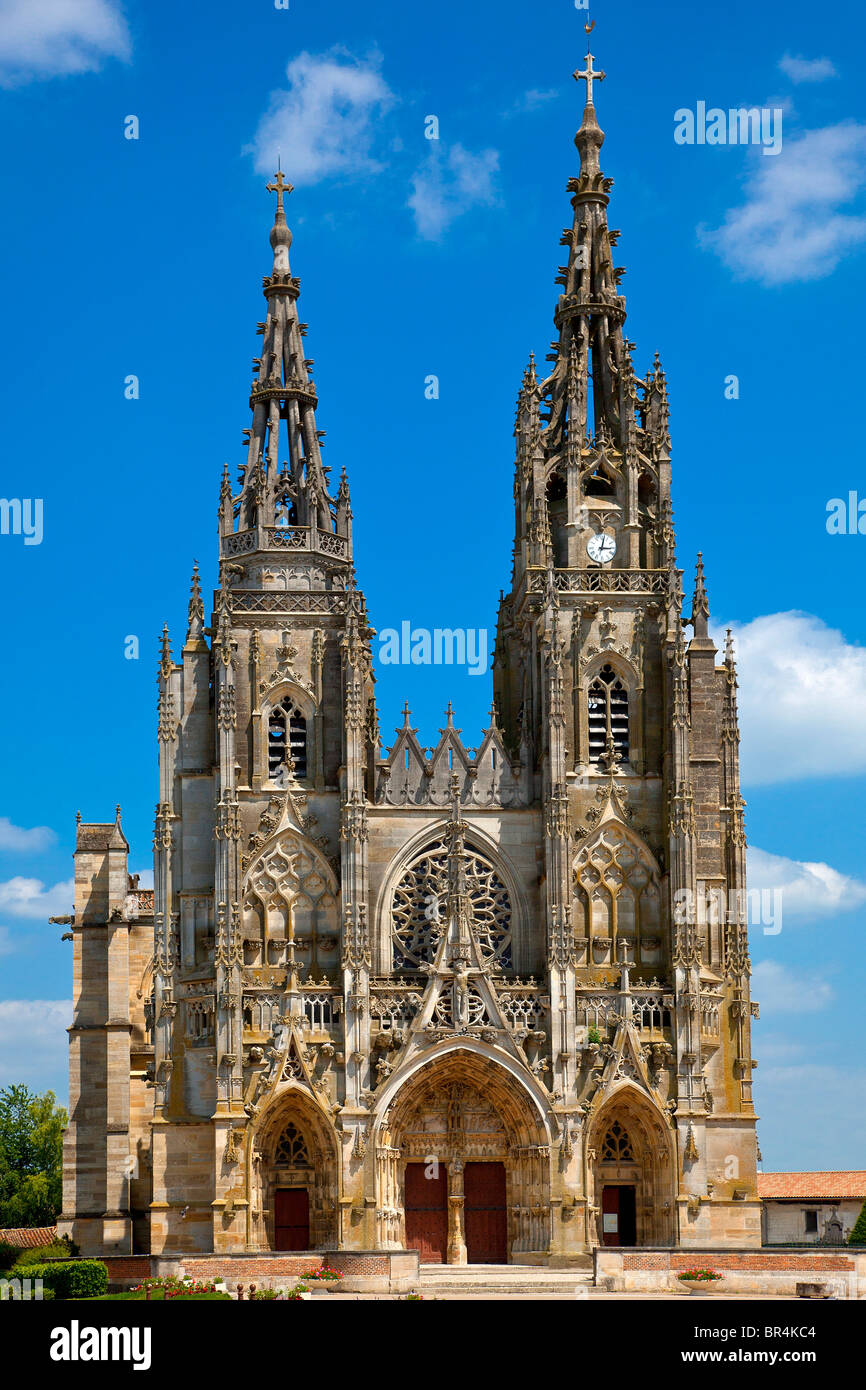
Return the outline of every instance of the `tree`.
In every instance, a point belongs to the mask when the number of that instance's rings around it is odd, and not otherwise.
[[[0,1227],[8,1228],[52,1225],[61,1209],[62,1197],[62,1134],[68,1122],[66,1111],[58,1106],[53,1091],[38,1096],[23,1085],[13,1085],[0,1090]]]
[[[848,1243],[850,1245],[861,1245],[866,1246],[866,1200],[864,1202],[856,1222],[850,1233]]]

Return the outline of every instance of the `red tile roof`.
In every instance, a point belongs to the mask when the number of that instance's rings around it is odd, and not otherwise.
[[[866,1199],[866,1171],[843,1171],[774,1172],[758,1174],[758,1194],[760,1198],[818,1200],[837,1199]]]
[[[20,1228],[0,1229],[0,1242],[23,1248],[34,1248],[50,1244],[56,1239],[56,1227],[47,1227],[45,1228]]]

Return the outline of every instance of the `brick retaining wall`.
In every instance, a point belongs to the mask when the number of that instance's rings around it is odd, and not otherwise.
[[[727,1270],[790,1271],[812,1272],[818,1263],[826,1272],[837,1271],[852,1272],[855,1267],[853,1257],[836,1252],[817,1252],[808,1254],[790,1255],[753,1253],[738,1255],[720,1253],[696,1256],[679,1252],[667,1254],[623,1254],[623,1266],[624,1270],[645,1270],[668,1269],[677,1273],[707,1263],[720,1272]]]
[[[676,1275],[690,1268],[712,1268],[725,1276],[715,1287],[716,1293],[795,1295],[797,1283],[824,1283],[838,1298],[866,1298],[866,1252],[809,1248],[782,1252],[741,1251],[628,1250],[606,1247],[594,1252],[594,1281],[597,1286],[617,1291],[651,1292],[678,1289],[681,1285]]]

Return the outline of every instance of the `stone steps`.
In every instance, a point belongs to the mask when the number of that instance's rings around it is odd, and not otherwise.
[[[451,1266],[435,1264],[427,1264],[420,1267],[419,1292],[432,1297],[463,1298],[492,1298],[509,1297],[529,1299],[540,1298],[572,1298],[585,1295],[591,1284],[591,1276],[588,1272],[572,1269],[554,1269],[536,1266],[494,1265]]]

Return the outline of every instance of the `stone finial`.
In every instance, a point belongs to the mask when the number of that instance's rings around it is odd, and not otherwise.
[[[167,681],[171,673],[173,666],[173,662],[168,625],[164,624],[161,640],[160,649],[160,661],[159,665],[160,675],[163,681]]]
[[[725,651],[725,664],[731,674],[735,673],[736,668],[736,649],[732,631],[729,627],[726,632]]]
[[[203,640],[204,620],[204,608],[201,590],[199,568],[195,560],[192,573],[188,611],[188,625],[186,639],[187,645],[192,641]]]
[[[593,85],[595,81],[603,81],[606,75],[604,71],[594,71],[594,54],[587,52],[585,69],[573,73],[575,80],[584,80],[587,86],[586,99],[582,123],[574,140],[581,157],[581,172],[583,176],[593,176],[599,174],[599,152],[604,142],[604,133],[598,124],[595,113]],[[588,35],[595,25],[584,26]]]
[[[701,552],[698,552],[695,586],[692,609],[692,622],[695,638],[706,639],[708,636],[709,602],[705,583],[704,566]]]
[[[294,187],[285,180],[282,172],[279,168],[273,182],[267,185],[268,192],[277,192],[277,204],[274,223],[270,235],[270,243],[274,253],[274,273],[289,274],[289,252],[293,238],[286,221],[283,200],[284,193],[291,193]]]

